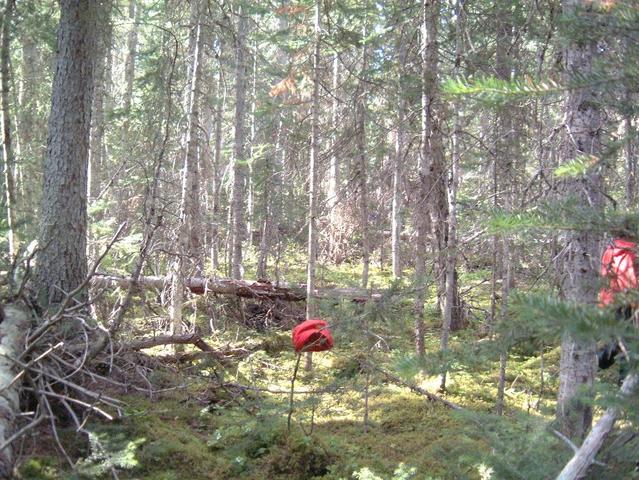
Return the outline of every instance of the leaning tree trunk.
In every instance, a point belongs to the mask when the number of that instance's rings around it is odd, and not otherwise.
[[[595,346],[593,342],[577,338],[565,331],[562,339],[560,365],[560,381],[556,415],[560,429],[567,437],[579,439],[583,438],[592,421],[592,410],[588,401],[580,401],[581,390],[592,391],[595,369]],[[602,120],[597,96],[593,88],[587,88],[569,90],[565,105],[565,122],[566,130],[563,152],[564,162],[569,162],[580,156],[600,156],[602,150],[600,136]],[[564,291],[567,300],[576,304],[593,304],[596,296],[599,235],[591,230],[572,231],[566,237],[567,253]],[[583,38],[578,41],[572,41],[564,53],[567,82],[590,75],[597,51],[596,40]],[[576,198],[581,204],[597,211],[602,209],[602,180],[599,173],[590,170],[584,176],[567,180],[565,192],[566,196]],[[584,0],[563,0],[563,10],[565,15],[574,15],[592,8],[591,2]]]
[[[87,272],[86,242],[87,220],[87,173],[89,138],[93,89],[93,65],[98,12],[101,3],[76,0],[62,0],[58,38],[58,53],[54,78],[46,157],[44,164],[44,182],[40,221],[39,248],[35,273],[35,284],[40,304],[58,303],[71,291],[84,282]],[[79,297],[86,298],[86,292],[82,292]]]
[[[586,474],[588,469],[595,459],[596,455],[603,445],[606,438],[612,429],[619,414],[619,410],[618,406],[610,406],[604,413],[586,437],[581,446],[575,453],[572,459],[567,463],[558,476],[556,480],[575,480],[583,478]],[[639,379],[637,374],[631,374],[624,380],[620,393],[620,397],[628,397],[635,393]]]
[[[15,254],[18,242],[18,236],[16,230],[16,207],[15,162],[12,140],[10,101],[9,97],[11,84],[10,69],[11,29],[13,22],[13,15],[15,8],[15,0],[8,0],[5,7],[2,31],[2,42],[0,48],[1,90],[3,145],[5,185],[5,196],[8,233],[8,244],[10,257]]]

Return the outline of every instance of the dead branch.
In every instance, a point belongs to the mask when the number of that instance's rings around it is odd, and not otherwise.
[[[464,408],[458,405],[428,391],[412,383],[403,380],[397,376],[373,364],[366,362],[365,366],[370,369],[378,372],[385,376],[391,382],[404,387],[408,388],[412,391],[427,398],[431,401],[441,403],[449,408],[460,411],[464,411]]]
[[[556,480],[575,480],[584,476],[590,466],[593,462],[605,439],[612,429],[619,413],[618,407],[614,406],[608,408],[586,437],[583,443],[575,453],[571,460],[566,464],[558,476]],[[630,374],[624,381],[619,393],[619,397],[626,397],[632,395],[636,388],[639,381],[639,376],[636,374]]]
[[[191,344],[198,348],[204,352],[214,352],[214,349],[209,345],[197,334],[187,334],[185,335],[163,335],[144,338],[122,345],[123,350],[139,350],[151,348],[158,346],[179,344],[180,345]]]

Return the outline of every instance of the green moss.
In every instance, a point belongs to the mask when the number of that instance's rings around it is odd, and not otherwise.
[[[32,458],[28,460],[20,467],[18,472],[19,478],[34,480],[57,480],[61,478],[60,475],[58,459],[47,457],[41,457],[37,458]]]

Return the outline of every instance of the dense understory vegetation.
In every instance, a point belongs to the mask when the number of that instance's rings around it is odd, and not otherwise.
[[[296,357],[290,341],[290,322],[256,329],[241,325],[235,306],[219,298],[193,297],[190,302],[196,325],[206,332],[215,317],[214,330],[204,338],[218,350],[231,352],[224,361],[205,359],[192,362],[167,362],[173,351],[168,347],[158,347],[135,359],[149,381],[146,386],[137,381],[127,389],[103,385],[104,390],[122,401],[122,417],[112,422],[88,421],[89,439],[70,426],[61,430],[62,440],[73,459],[79,459],[73,474],[47,437],[24,441],[23,449],[30,457],[19,470],[25,479],[111,478],[159,480],[239,478],[308,479],[312,478],[343,479],[543,479],[555,474],[574,452],[552,429],[558,383],[559,347],[544,347],[529,341],[518,343],[509,359],[506,394],[506,416],[493,414],[497,383],[499,346],[478,323],[454,336],[447,362],[450,377],[445,398],[465,408],[457,412],[408,389],[411,384],[435,393],[442,362],[438,352],[439,334],[434,296],[430,298],[426,361],[418,362],[413,355],[410,285],[394,286],[396,295],[371,304],[323,303],[322,314],[330,323],[337,343],[333,350],[314,354],[314,371],[297,376],[292,429],[287,431],[291,379]],[[593,478],[612,479],[632,469],[636,437],[622,422],[608,448],[598,456],[608,467],[594,467]],[[475,309],[486,308],[489,287],[479,281],[487,272],[477,271],[463,275],[463,285],[474,286]],[[159,317],[150,315],[141,298],[136,311],[141,316],[132,324],[142,332],[159,328]],[[325,269],[325,282],[357,283],[357,277],[346,264],[342,269]],[[600,397],[616,384],[617,368],[599,374]],[[372,284],[390,287],[389,272],[374,270]],[[385,373],[400,377],[390,381]],[[368,396],[368,419],[364,419]]]

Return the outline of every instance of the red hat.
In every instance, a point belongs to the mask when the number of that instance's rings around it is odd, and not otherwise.
[[[292,332],[292,338],[296,352],[305,351],[324,351],[333,348],[333,338],[326,321],[319,319],[310,319],[301,323],[294,328]]]

